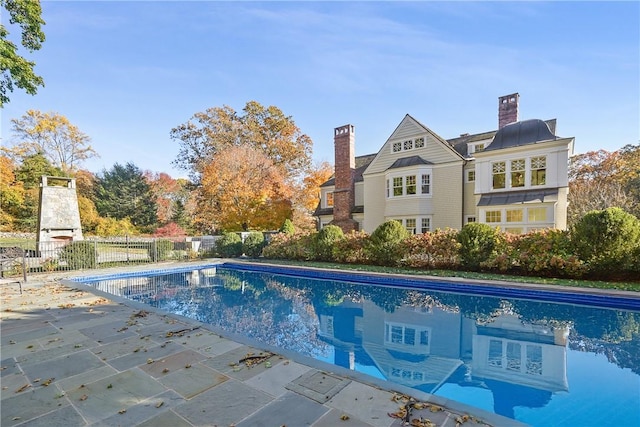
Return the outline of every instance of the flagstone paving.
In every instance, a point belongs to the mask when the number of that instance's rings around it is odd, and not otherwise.
[[[23,293],[19,293],[18,286],[2,285],[0,293],[1,426],[16,426],[172,426],[295,427],[299,426],[394,427],[403,425],[402,420],[388,415],[398,412],[403,401],[397,399],[400,394],[368,382],[365,376],[337,374],[327,365],[303,358],[292,359],[226,338],[198,323],[95,294],[85,289],[73,289],[60,283],[52,276],[35,276],[22,285]],[[516,422],[453,402],[415,392],[420,401],[430,400],[431,406],[413,412],[413,418],[429,419],[434,424],[410,424],[419,426],[494,425],[520,426]]]

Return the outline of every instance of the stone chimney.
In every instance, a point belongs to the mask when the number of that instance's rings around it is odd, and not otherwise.
[[[513,94],[507,95],[499,97],[499,129],[500,129],[507,125],[518,121],[518,116],[519,96],[518,92]]]
[[[352,219],[352,211],[355,202],[354,187],[355,163],[355,131],[353,125],[345,125],[334,129],[335,159],[335,170],[334,174],[335,178],[333,220],[331,224],[339,226],[346,233],[351,231],[358,230],[358,222]]]

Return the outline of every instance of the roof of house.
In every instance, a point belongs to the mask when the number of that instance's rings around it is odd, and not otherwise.
[[[498,130],[495,135],[491,144],[485,147],[484,151],[493,151],[501,149],[538,143],[545,141],[549,141],[558,139],[558,137],[552,133],[549,127],[544,121],[537,119],[533,119],[511,123]]]
[[[555,135],[556,119],[545,120],[534,119],[515,122],[505,126],[501,129],[474,134],[464,134],[459,137],[445,140],[452,148],[465,158],[473,157],[468,152],[468,144],[478,141],[493,140],[490,144],[485,147],[485,151],[493,150],[557,139],[559,137]],[[363,182],[362,174],[375,158],[377,153],[355,157],[355,182]],[[410,166],[420,164],[431,164],[417,155],[396,160],[388,169]],[[321,187],[335,186],[335,176],[321,185]],[[424,163],[410,163],[420,161]]]
[[[406,157],[397,159],[387,170],[412,166],[427,164],[434,164],[431,162],[426,160],[419,156],[415,155],[414,156]]]

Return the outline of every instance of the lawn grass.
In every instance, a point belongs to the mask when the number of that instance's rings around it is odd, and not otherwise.
[[[640,292],[640,281],[620,281],[622,282],[554,278],[508,275],[491,273],[444,270],[425,270],[402,267],[386,267],[370,265],[360,265],[342,264],[327,262],[261,259],[252,261],[284,265],[313,267],[377,273],[400,274],[422,276],[452,277],[479,280],[494,280],[520,283],[541,284],[570,287],[591,288]]]

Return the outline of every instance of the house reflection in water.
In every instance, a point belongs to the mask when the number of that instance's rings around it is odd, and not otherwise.
[[[384,377],[391,381],[429,393],[435,393],[443,384],[448,383],[490,390],[493,396],[495,413],[513,418],[515,406],[538,407],[546,405],[554,392],[568,391],[567,370],[567,341],[570,326],[544,326],[525,323],[507,310],[500,311],[486,319],[478,320],[466,317],[460,312],[449,307],[436,305],[415,307],[403,305],[390,312],[365,299],[361,304],[350,302],[331,307],[323,306],[317,307],[320,323],[319,337],[335,347],[335,364],[352,369],[356,363],[363,365],[375,365]]]

